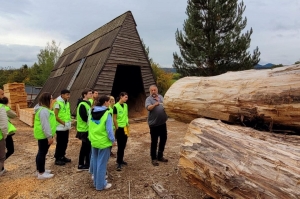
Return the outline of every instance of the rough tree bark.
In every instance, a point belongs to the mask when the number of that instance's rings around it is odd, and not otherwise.
[[[189,122],[196,118],[202,117],[213,118],[235,123],[240,122],[254,122],[259,121],[272,127],[273,124],[296,129],[300,129],[300,65],[292,65],[294,66],[282,67],[273,69],[261,70],[251,70],[235,72],[228,72],[219,76],[207,77],[185,77],[175,82],[165,94],[164,105],[166,111],[169,116],[183,122]]]
[[[189,125],[188,130],[185,136],[184,143],[181,148],[181,156],[179,162],[179,166],[181,173],[187,181],[201,189],[214,198],[244,198],[248,199],[261,198],[267,199],[286,198],[292,199],[300,198],[300,136],[285,136],[281,134],[277,134],[257,131],[250,128],[224,124],[219,120],[211,120],[199,118],[192,121]]]

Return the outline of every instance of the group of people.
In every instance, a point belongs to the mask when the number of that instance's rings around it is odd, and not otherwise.
[[[93,91],[89,89],[85,89],[77,103],[76,118],[76,128],[77,132],[76,137],[81,140],[81,146],[79,154],[77,171],[90,171],[96,190],[101,190],[110,188],[112,184],[107,182],[107,165],[109,158],[112,154],[111,150],[113,145],[117,145],[117,162],[116,170],[121,171],[123,166],[128,164],[124,160],[124,154],[129,134],[129,128],[128,107],[126,103],[129,95],[125,92],[121,92],[116,104],[114,97],[104,95],[99,97],[97,91]],[[38,142],[38,152],[36,156],[37,179],[44,179],[51,178],[55,175],[49,170],[45,169],[45,162],[49,147],[53,142],[54,137],[56,136],[55,165],[63,166],[72,160],[65,156],[69,138],[69,131],[71,127],[71,115],[69,99],[71,91],[64,89],[59,97],[53,100],[52,95],[46,91],[39,96],[38,103],[34,108],[35,113],[34,120],[34,137]],[[169,161],[163,155],[164,150],[167,138],[167,129],[166,125],[167,117],[163,107],[163,97],[158,94],[157,86],[153,85],[149,87],[150,95],[145,102],[145,107],[148,111],[148,121],[151,137],[151,146],[150,153],[153,166],[159,166],[158,161],[165,162]],[[11,137],[17,129],[9,122],[9,117],[16,117],[5,104],[3,90],[0,89],[0,170],[0,176],[5,172],[4,165],[4,160],[8,158],[13,152],[13,142]],[[159,145],[157,139],[160,138]]]

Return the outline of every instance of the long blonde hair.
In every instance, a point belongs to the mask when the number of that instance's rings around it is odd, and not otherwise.
[[[109,96],[110,100],[110,107],[113,108],[115,103],[115,98],[113,96]],[[113,104],[112,102],[113,100]]]

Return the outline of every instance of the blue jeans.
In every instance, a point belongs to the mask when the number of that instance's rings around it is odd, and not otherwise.
[[[107,165],[110,155],[110,147],[103,149],[92,148],[92,156],[91,161],[93,165],[92,168],[92,173],[94,177],[94,185],[96,188],[96,190],[103,190],[107,184],[107,182],[105,179],[105,177],[107,169]]]

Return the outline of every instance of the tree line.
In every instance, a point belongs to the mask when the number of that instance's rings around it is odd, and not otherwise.
[[[36,86],[43,86],[50,74],[50,73],[61,54],[61,50],[58,44],[54,40],[47,43],[46,47],[40,51],[37,55],[37,59],[38,61],[31,66],[25,64],[18,68],[14,68],[10,67],[0,68],[0,87],[3,87],[4,84],[13,82],[24,83],[27,85]]]

